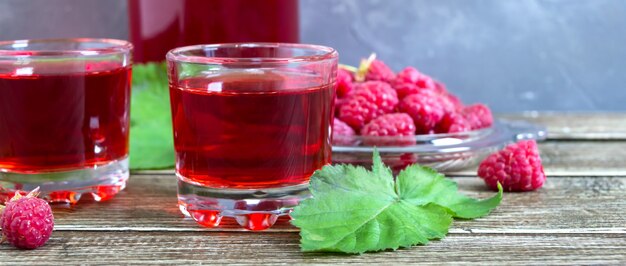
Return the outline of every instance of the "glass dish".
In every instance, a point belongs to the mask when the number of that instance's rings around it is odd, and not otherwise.
[[[365,144],[380,143],[384,145],[376,147],[380,153],[383,160],[395,173],[412,164],[417,163],[444,172],[452,172],[476,165],[489,154],[512,142],[527,139],[545,140],[547,132],[545,127],[529,123],[524,121],[496,120],[492,127],[484,129],[458,133],[421,135],[410,137],[336,136],[333,142],[332,153],[332,163],[339,163],[359,165],[370,167],[372,160],[372,152],[376,146]],[[409,141],[410,145],[402,145]]]

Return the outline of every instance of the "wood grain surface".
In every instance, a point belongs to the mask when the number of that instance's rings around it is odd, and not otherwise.
[[[612,140],[607,140],[603,141],[597,140],[565,140],[561,141],[553,140],[550,140],[539,143],[539,146],[542,160],[545,167],[546,174],[550,176],[603,176],[626,175],[626,141]],[[174,169],[167,169],[165,170],[146,170],[132,172],[136,175],[174,175]],[[448,174],[459,176],[476,176],[476,167],[471,167],[467,169],[453,172]]]
[[[626,113],[572,113],[550,112],[525,112],[520,114],[497,114],[496,116],[503,119],[522,120],[531,122],[546,126],[548,130],[548,138],[560,140],[579,140],[583,139],[596,140],[626,140]]]
[[[542,264],[618,264],[624,262],[626,255],[626,234],[484,234],[480,233],[464,234],[452,233],[442,241],[433,241],[425,246],[416,246],[391,252],[369,253],[358,256],[354,255],[303,253],[299,251],[299,237],[297,233],[199,232],[157,232],[56,232],[47,245],[35,251],[17,251],[4,248],[0,249],[2,262],[8,265],[31,264],[49,265],[53,261],[59,264],[135,264],[139,263],[152,264],[174,264],[178,265],[199,264],[303,264],[307,263],[320,264],[357,263],[401,265],[408,264],[457,264],[466,263],[489,264]]]
[[[7,245],[0,245],[0,265],[42,264],[232,264],[318,264],[333,263],[436,264],[448,263],[453,264],[626,264],[626,114],[528,114],[501,116],[510,119],[524,119],[546,124],[550,131],[550,140],[539,144],[548,180],[544,187],[534,192],[505,194],[501,205],[487,217],[465,221],[455,221],[447,238],[424,245],[391,252],[370,253],[359,256],[299,252],[298,230],[290,225],[287,219],[282,219],[272,228],[261,233],[245,232],[231,220],[225,219],[222,228],[203,228],[181,215],[176,205],[176,179],[171,170],[134,172],[126,190],[110,201],[99,203],[86,201],[74,206],[54,206],[56,222],[55,231],[48,245],[34,251],[19,251]],[[475,168],[450,174],[463,193],[476,197],[487,197],[493,195],[475,175]]]
[[[605,176],[626,175],[626,141],[608,140],[565,140],[561,141],[550,140],[539,143],[540,154],[547,176]],[[475,176],[477,167],[471,167],[467,169],[454,172],[449,174],[453,175],[470,176]]]
[[[504,233],[527,232],[562,232],[562,230],[573,230],[578,233],[591,233],[608,228],[611,230],[626,233],[626,184],[626,178],[618,177],[561,177],[549,178],[543,188],[535,192],[521,193],[506,193],[500,206],[490,216],[470,221],[457,221],[454,225],[455,230],[498,232]],[[201,231],[214,230],[243,231],[233,220],[224,219],[224,227],[216,229],[199,227],[190,219],[183,217],[176,204],[176,181],[174,176],[135,175],[130,180],[128,188],[115,198],[104,203],[87,202],[71,208],[60,206],[55,206],[56,229],[66,231],[76,230],[99,231]],[[488,191],[481,180],[475,177],[453,177],[458,184],[461,192],[474,197],[488,197],[495,192]],[[284,232],[298,231],[284,220],[276,224],[270,231]]]

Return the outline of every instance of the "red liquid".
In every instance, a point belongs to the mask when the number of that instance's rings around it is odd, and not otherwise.
[[[0,73],[0,169],[13,172],[34,173],[55,170],[68,170],[94,166],[125,157],[128,152],[129,106],[130,82],[131,68],[119,68],[112,70],[86,73],[54,74],[53,71],[64,66],[56,66],[44,69],[39,68],[32,75],[18,76],[7,73]],[[87,69],[100,68],[104,65],[86,67]]]
[[[242,42],[290,42],[295,43],[299,41],[298,0],[129,0],[129,13],[131,40],[134,46],[134,62],[163,61],[167,52],[171,49],[185,45],[219,43]]]
[[[240,75],[220,76],[212,80],[195,78],[181,81],[182,88],[171,86],[170,88],[178,173],[192,182],[212,187],[253,188],[288,186],[306,183],[313,172],[331,161],[330,129],[334,92],[333,85],[293,89],[295,85],[302,88],[303,79],[288,82],[277,74],[251,75]]]

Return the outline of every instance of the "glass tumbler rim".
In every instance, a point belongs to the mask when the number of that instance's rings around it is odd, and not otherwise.
[[[282,65],[294,63],[319,62],[338,58],[338,53],[334,48],[327,46],[311,44],[293,43],[250,42],[244,42],[240,43],[231,43],[203,44],[178,47],[171,50],[166,54],[167,61],[183,63],[216,64],[225,64],[232,63],[256,65],[260,63],[267,65]],[[216,50],[220,48],[275,48],[298,49],[318,52],[310,55],[304,55],[289,57],[238,57],[216,56],[205,56],[189,55],[185,54],[193,51],[204,50]]]
[[[109,55],[128,53],[133,49],[133,45],[129,41],[117,39],[105,38],[50,38],[48,39],[27,39],[0,41],[0,58],[28,57],[29,58],[68,58],[85,57]],[[70,44],[100,44],[106,45],[102,47],[82,48],[69,48]],[[60,45],[67,44],[68,48],[46,48],[44,46],[53,44]],[[30,47],[33,45],[42,45],[44,48],[38,48]]]

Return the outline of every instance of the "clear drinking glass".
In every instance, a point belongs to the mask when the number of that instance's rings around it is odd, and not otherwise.
[[[251,230],[261,230],[270,227],[279,216],[288,214],[292,207],[308,195],[308,181],[313,172],[331,162],[331,131],[335,81],[338,54],[333,48],[312,45],[273,43],[242,43],[189,46],[171,50],[167,55],[176,158],[176,171],[178,178],[178,198],[181,211],[204,226],[218,226],[223,216],[234,217],[240,225]]]
[[[46,40],[21,40],[0,42],[0,203],[19,190],[30,190],[40,186],[42,197],[52,202],[76,203],[83,194],[91,194],[96,201],[109,199],[125,187],[128,176],[128,153],[129,113],[132,45],[126,41],[106,39],[50,39]]]

